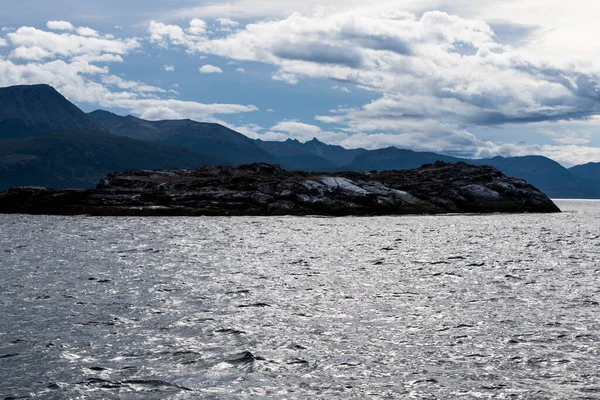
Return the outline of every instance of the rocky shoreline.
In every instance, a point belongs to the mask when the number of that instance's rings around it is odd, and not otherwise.
[[[99,183],[95,189],[67,189],[57,190],[35,187],[16,187],[0,193],[0,213],[71,215],[148,216],[250,215],[255,216],[282,215],[322,215],[326,216],[428,214],[453,213],[483,213],[560,212],[557,206],[543,193],[523,180],[507,177],[492,167],[455,163],[436,162],[412,170],[359,173],[351,172],[329,173],[312,173],[282,170],[279,166],[261,163],[244,165],[237,168],[208,166],[190,170],[181,169],[128,171],[110,174]]]

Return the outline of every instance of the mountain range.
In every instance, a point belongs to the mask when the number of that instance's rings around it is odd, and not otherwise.
[[[497,168],[506,175],[524,179],[554,198],[600,198],[600,163],[591,163],[567,169],[554,161],[542,156],[478,159],[465,159],[428,152],[419,152],[391,147],[376,150],[346,149],[340,146],[326,144],[316,139],[304,143],[291,139],[282,142],[255,140],[219,124],[198,122],[187,119],[177,120],[149,121],[132,116],[121,116],[100,109],[87,115],[49,85],[20,85],[0,89],[0,191],[13,186],[44,186],[56,188],[75,187],[94,187],[101,177],[110,172],[136,169],[193,168],[203,165],[236,165],[259,162],[280,164],[284,169],[328,172],[412,169],[438,161],[455,162],[462,161],[477,165],[489,165]]]

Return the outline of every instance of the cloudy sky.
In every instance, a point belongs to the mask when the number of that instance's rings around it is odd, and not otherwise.
[[[472,157],[507,156],[543,154],[567,166],[600,160],[600,44],[596,18],[600,13],[600,3],[583,0],[430,0],[359,1],[355,0],[210,0],[105,0],[99,3],[79,0],[0,0],[0,86],[48,82],[85,111],[100,108],[150,119],[184,118],[220,122],[251,137],[268,140],[317,139],[351,148],[377,148],[390,146]]]

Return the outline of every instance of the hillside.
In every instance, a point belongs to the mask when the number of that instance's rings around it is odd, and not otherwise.
[[[30,137],[50,134],[56,132],[68,130],[100,131],[105,132],[105,128],[82,111],[49,85],[23,85],[0,88],[0,139]]]
[[[592,182],[600,186],[600,163],[588,163],[581,165],[575,166],[569,169],[569,172],[574,175],[589,182]]]
[[[388,170],[405,170],[419,167],[424,164],[429,164],[438,161],[453,162],[462,161],[458,158],[427,152],[417,152],[410,150],[400,149],[392,147],[382,149],[367,151],[356,158],[342,168],[354,171],[366,171],[375,170],[379,171]]]
[[[45,186],[55,188],[78,187],[94,187],[100,179],[108,173],[116,171],[164,168],[195,168],[201,165],[212,165],[225,164],[223,160],[184,149],[164,146],[111,135],[77,131],[77,132],[57,134],[20,139],[10,139],[0,140],[0,191],[15,186]]]
[[[323,171],[331,171],[335,170],[340,166],[333,161],[318,155],[305,148],[299,141],[290,139],[282,142],[274,141],[263,141],[257,138],[256,142],[258,146],[276,158],[278,163],[284,168],[288,170]]]
[[[187,168],[216,164],[235,165],[263,162],[279,164],[289,170],[334,172],[338,171],[405,170],[440,161],[455,163],[461,161],[477,165],[489,165],[497,168],[506,175],[526,180],[554,198],[600,198],[600,164],[592,163],[567,169],[546,157],[539,156],[481,159],[464,159],[428,152],[419,152],[391,147],[376,150],[350,149],[324,143],[315,138],[304,143],[290,139],[282,142],[253,140],[242,134],[219,124],[198,122],[187,119],[177,120],[149,121],[132,116],[121,116],[100,109],[87,115],[49,85],[0,87],[0,189],[16,185],[39,185],[57,187],[91,187],[105,173],[130,169]]]
[[[598,181],[594,184],[581,178],[553,160],[542,156],[524,156],[522,157],[512,157],[508,158],[496,157],[490,159],[472,160],[468,160],[471,164],[492,166],[498,169],[507,176],[517,177],[525,180],[535,186],[540,188],[548,195],[553,198],[596,198],[600,196],[600,186]]]
[[[236,165],[259,161],[268,162],[277,162],[275,158],[258,146],[255,142],[244,135],[219,124],[198,122],[187,119],[178,120],[149,121],[131,116],[122,117],[102,110],[97,110],[88,115],[114,135],[128,137],[160,144],[182,147],[218,157],[226,160],[229,164]]]

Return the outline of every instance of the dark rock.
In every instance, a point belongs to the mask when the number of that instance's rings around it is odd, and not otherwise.
[[[1,213],[120,215],[326,215],[334,216],[349,215],[382,215],[456,213],[529,212],[561,212],[554,203],[539,190],[520,179],[508,178],[492,167],[436,162],[413,170],[360,173],[354,172],[328,173],[288,172],[276,165],[257,163],[238,167],[210,166],[195,169],[143,170],[113,173],[101,180],[96,189],[83,190],[77,189],[53,190],[35,187],[16,187],[0,193],[0,209]]]

